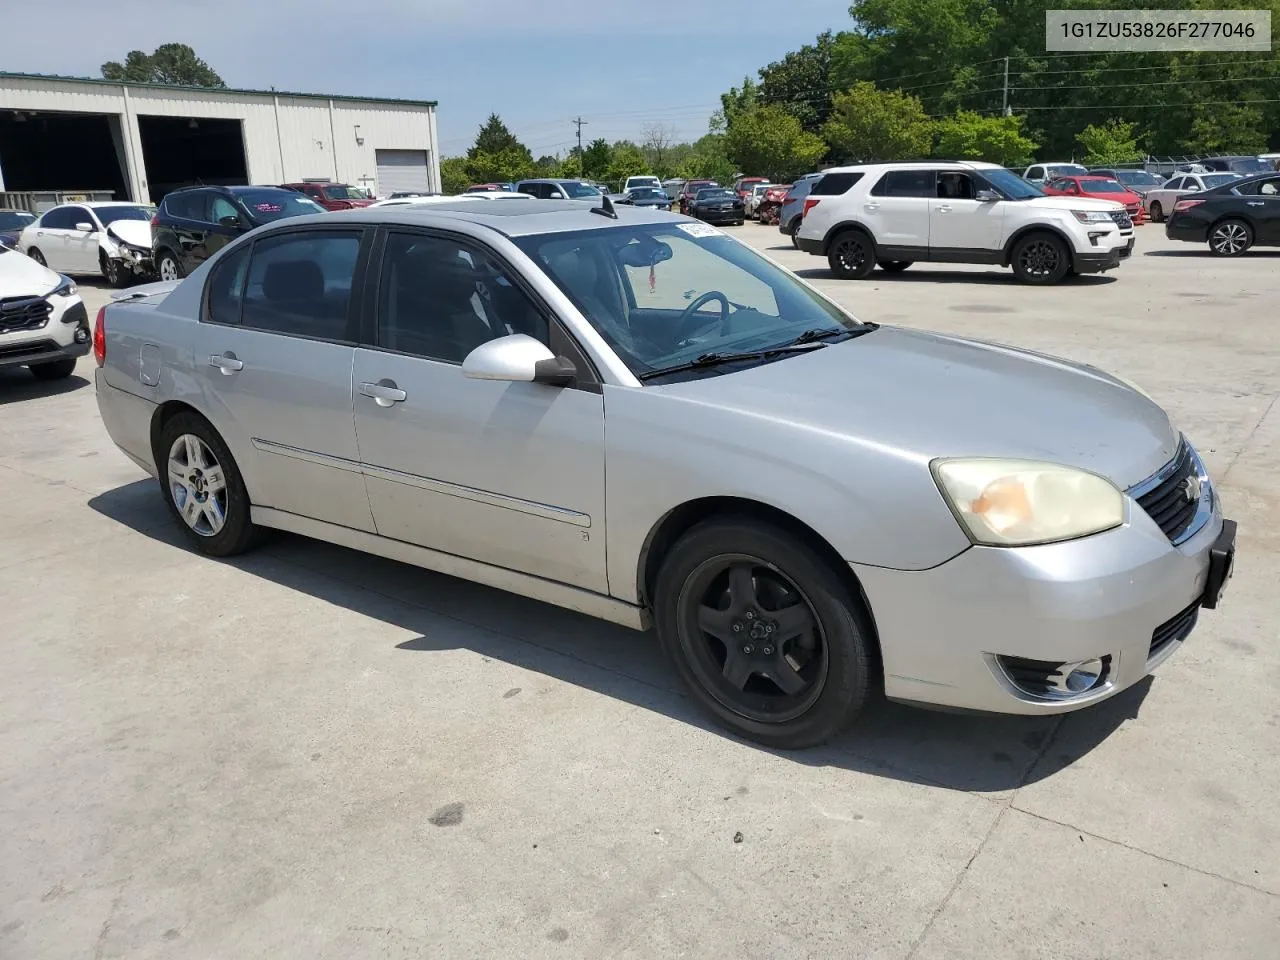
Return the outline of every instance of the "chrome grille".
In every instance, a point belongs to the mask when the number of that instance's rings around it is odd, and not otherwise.
[[[1129,491],[1136,501],[1151,517],[1172,542],[1177,543],[1194,533],[1193,525],[1200,511],[1202,501],[1213,496],[1209,481],[1202,476],[1202,470],[1191,446],[1182,439],[1173,460],[1151,478]]]
[[[1124,211],[1111,211],[1110,215],[1114,222],[1122,229],[1127,229],[1132,227],[1132,221],[1128,213]]]
[[[0,299],[0,333],[37,329],[45,325],[53,307],[43,298],[16,298]]]

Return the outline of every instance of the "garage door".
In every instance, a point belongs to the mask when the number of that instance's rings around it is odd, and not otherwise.
[[[385,198],[399,192],[425,192],[430,190],[430,183],[428,165],[428,152],[423,150],[401,150],[379,149],[376,152],[378,195]]]

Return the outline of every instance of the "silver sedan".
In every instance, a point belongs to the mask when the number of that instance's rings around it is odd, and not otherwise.
[[[1161,186],[1150,190],[1142,195],[1142,203],[1145,211],[1154,222],[1163,222],[1172,213],[1178,200],[1222,185],[1241,178],[1242,174],[1226,172],[1218,173],[1190,173],[1176,174]]]
[[[1202,609],[1216,607],[1232,568],[1235,532],[1192,444],[1140,390],[1093,368],[1005,347],[860,322],[803,281],[723,232],[687,218],[609,205],[537,200],[376,208],[282,221],[236,240],[183,281],[138,289],[100,314],[94,338],[98,408],[115,444],[158,481],[165,505],[197,549],[215,557],[241,553],[274,527],[445,572],[641,629],[652,626],[697,703],[735,733],[775,747],[819,744],[850,724],[876,687],[895,700],[1018,714],[1054,714],[1095,704],[1138,682],[1187,640]]]

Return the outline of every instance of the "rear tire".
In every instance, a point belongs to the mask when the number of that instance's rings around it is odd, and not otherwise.
[[[900,273],[912,265],[912,261],[882,261],[877,264],[884,272],[893,274]]]
[[[162,281],[181,280],[184,276],[180,261],[171,251],[165,250],[160,255],[156,262],[157,277]]]
[[[1254,240],[1253,231],[1247,222],[1238,218],[1230,218],[1215,224],[1209,233],[1208,241],[1211,252],[1219,257],[1234,257],[1245,253],[1252,245]]]
[[[1163,222],[1164,218],[1163,210],[1159,201],[1154,201],[1150,204],[1149,211],[1149,215],[1152,222]]]
[[[862,230],[850,229],[839,234],[832,240],[828,255],[829,265],[833,274],[840,279],[863,280],[871,274],[876,264],[874,240]]]
[[[1072,266],[1070,254],[1062,240],[1052,233],[1040,231],[1031,233],[1020,239],[1013,249],[1011,261],[1016,278],[1023,283],[1035,285],[1052,285],[1060,282],[1070,273]]]
[[[48,381],[64,379],[72,375],[76,366],[76,360],[71,358],[30,365],[29,370],[37,379]]]
[[[228,557],[248,550],[261,539],[262,530],[251,522],[251,502],[238,467],[224,441],[208,421],[193,413],[179,413],[171,418],[162,430],[154,452],[161,491],[171,515],[178,521],[189,541],[197,550],[209,556]]]
[[[820,553],[779,527],[745,517],[721,517],[699,524],[678,540],[664,559],[657,579],[654,608],[657,635],[684,683],[703,710],[734,733],[772,748],[797,749],[821,744],[848,728],[867,700],[873,641],[869,618],[859,599]]]
[[[41,251],[37,248],[33,247],[28,250],[26,255],[31,259],[42,266],[47,266],[47,262]]]

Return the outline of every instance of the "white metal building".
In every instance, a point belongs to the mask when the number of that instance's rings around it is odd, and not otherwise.
[[[0,192],[111,193],[113,198],[155,202],[172,188],[197,183],[272,185],[307,180],[325,180],[366,187],[381,197],[399,191],[440,189],[435,102],[225,89],[194,88],[34,75],[0,73]]]

